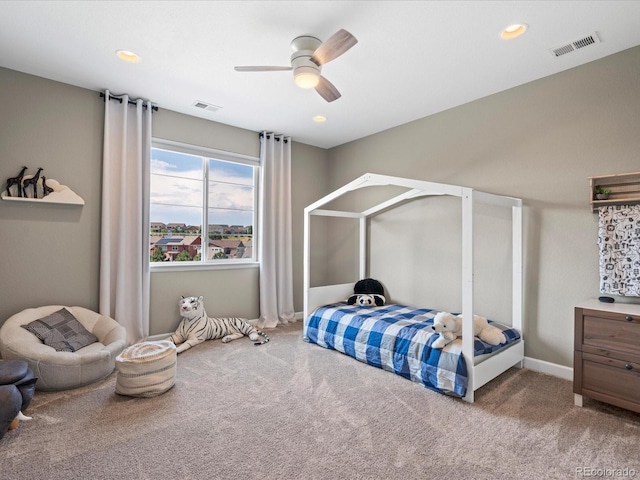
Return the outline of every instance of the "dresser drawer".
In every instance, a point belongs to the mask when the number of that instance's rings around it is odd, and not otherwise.
[[[612,350],[634,356],[633,360],[640,360],[640,316],[627,315],[623,314],[589,310],[582,311],[581,339],[575,339],[580,341],[582,351],[598,354]]]
[[[578,393],[583,395],[637,411],[640,411],[640,364],[622,361],[587,353],[577,353],[575,366],[580,370],[580,377],[574,385]]]

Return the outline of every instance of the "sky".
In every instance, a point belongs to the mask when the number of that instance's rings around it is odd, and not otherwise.
[[[203,205],[203,180],[204,176],[202,157],[153,148],[151,154],[151,185],[150,222],[183,223],[189,225],[202,226],[201,214]],[[208,159],[209,171],[209,213],[208,224],[247,225],[253,225],[253,170],[251,166],[213,159]]]

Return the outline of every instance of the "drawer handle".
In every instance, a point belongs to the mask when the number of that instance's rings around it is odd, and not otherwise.
[[[631,364],[627,363],[625,365],[625,369],[630,370],[632,370],[633,366]]]
[[[629,322],[633,321],[633,317],[631,316],[627,316],[626,315],[625,320]]]

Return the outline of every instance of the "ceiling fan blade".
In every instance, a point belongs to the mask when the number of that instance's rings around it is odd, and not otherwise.
[[[319,66],[325,64],[343,54],[355,45],[359,41],[352,34],[345,30],[341,29],[324,42],[316,49],[311,58],[311,60]]]
[[[314,88],[327,102],[331,102],[341,97],[340,93],[332,83],[324,77],[320,76],[318,85]]]
[[[288,67],[282,66],[235,66],[235,70],[239,72],[251,72],[274,71],[291,71],[293,67],[289,66]]]

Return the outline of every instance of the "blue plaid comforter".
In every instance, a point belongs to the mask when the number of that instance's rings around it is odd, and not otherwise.
[[[326,348],[337,350],[365,363],[397,374],[441,393],[462,397],[466,394],[468,380],[466,364],[462,355],[461,338],[440,349],[430,348],[438,336],[431,328],[437,310],[420,309],[394,304],[377,307],[364,307],[341,302],[318,308],[304,323],[304,339]],[[491,324],[503,330],[507,339],[507,344],[492,346],[476,338],[474,347],[476,356],[491,353],[519,340],[519,331],[490,320]]]

